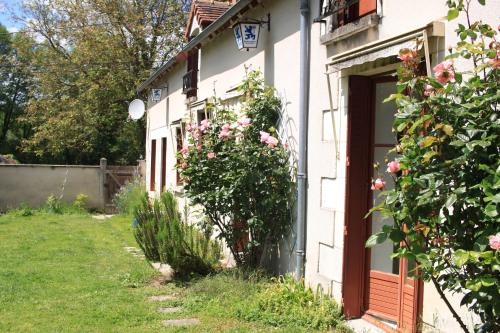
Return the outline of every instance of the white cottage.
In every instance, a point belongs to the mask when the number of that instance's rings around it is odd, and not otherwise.
[[[284,246],[274,264],[277,271],[281,273],[295,270],[297,274],[304,274],[307,283],[313,286],[319,284],[342,304],[347,318],[362,318],[387,331],[416,332],[420,330],[432,332],[450,332],[461,330],[433,286],[413,278],[408,272],[409,262],[391,259],[392,245],[388,243],[368,251],[363,244],[369,235],[381,228],[382,222],[375,216],[368,223],[362,218],[374,202],[369,189],[373,162],[382,161],[387,151],[396,142],[390,130],[395,106],[381,102],[395,90],[395,72],[399,64],[396,56],[402,47],[415,47],[416,38],[423,42],[419,52],[426,61],[427,72],[435,64],[442,61],[447,47],[456,43],[456,20],[450,23],[445,20],[447,9],[444,0],[397,1],[391,0],[254,0],[224,1],[193,0],[186,31],[187,45],[137,89],[142,93],[156,90],[158,98],[148,100],[147,121],[147,187],[152,196],[165,188],[173,189],[182,200],[183,188],[175,169],[177,151],[181,148],[184,133],[182,125],[190,119],[200,121],[206,117],[205,103],[214,93],[230,104],[237,105],[239,96],[234,90],[244,77],[245,66],[262,71],[267,84],[274,86],[285,101],[287,122],[284,131],[299,159],[299,186],[304,192],[298,205],[297,246]],[[246,18],[271,22],[261,25],[257,48],[239,50],[232,27]],[[496,26],[500,9],[500,0],[488,0],[486,8],[472,1],[472,16]],[[458,308],[467,325],[471,325],[476,318],[465,308]],[[457,309],[461,297],[456,295],[450,298]]]

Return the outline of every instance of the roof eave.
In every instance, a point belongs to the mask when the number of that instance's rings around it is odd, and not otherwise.
[[[222,27],[235,16],[243,10],[255,0],[242,0],[238,1],[216,20],[204,29],[195,37],[188,42],[179,53],[186,53],[194,48],[201,43],[212,34]],[[136,89],[139,94],[149,87],[163,72],[167,70],[171,67],[176,64],[176,56],[174,56],[158,69],[145,81]]]

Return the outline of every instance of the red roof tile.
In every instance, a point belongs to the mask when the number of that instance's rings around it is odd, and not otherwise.
[[[196,18],[198,23],[202,29],[210,24],[217,19],[229,9],[233,4],[233,0],[223,1],[197,0],[194,0],[192,4],[188,19],[187,25],[185,33],[186,38],[189,39],[189,36],[192,24],[193,19]]]

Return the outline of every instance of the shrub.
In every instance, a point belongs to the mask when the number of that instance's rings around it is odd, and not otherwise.
[[[88,195],[87,195],[83,193],[79,193],[76,197],[72,204],[72,206],[78,210],[85,210],[88,199],[89,198]]]
[[[54,195],[50,195],[47,199],[46,201],[45,208],[49,213],[58,214],[62,214],[63,212],[61,201],[55,196]]]
[[[21,203],[18,209],[15,210],[14,213],[19,216],[28,217],[26,216],[31,216],[34,214],[34,210],[27,204],[25,203]]]
[[[143,251],[147,259],[151,261],[158,261],[169,264],[179,276],[185,276],[192,273],[201,274],[208,274],[219,260],[221,250],[219,243],[211,239],[209,233],[204,233],[195,226],[189,224],[182,220],[175,196],[169,192],[163,192],[159,199],[151,201],[144,193],[141,203],[136,209],[134,216],[135,227],[134,232],[136,240]]]
[[[464,331],[469,332],[467,327],[446,297],[445,291],[464,294],[461,304],[480,316],[483,325],[475,329],[482,332],[500,332],[500,326],[500,230],[499,226],[500,180],[500,121],[498,107],[500,100],[498,70],[500,63],[500,44],[496,39],[497,31],[482,22],[459,24],[457,30],[460,41],[441,64],[434,67],[434,77],[418,75],[419,59],[415,50],[402,50],[399,57],[404,61],[398,72],[397,92],[387,100],[395,100],[398,107],[393,130],[398,133],[398,145],[391,151],[397,155],[395,160],[388,161],[388,172],[395,182],[395,188],[381,193],[384,200],[372,211],[393,217],[394,225],[384,225],[383,230],[369,238],[366,245],[371,246],[389,239],[397,245],[395,256],[418,262],[417,274],[427,281],[431,281]],[[469,1],[448,0],[450,20],[456,17],[463,11],[469,23]],[[462,74],[454,64],[455,58],[470,65],[471,71]],[[384,189],[383,175],[373,183],[372,189]]]
[[[217,227],[220,237],[224,239],[239,266],[255,267],[259,266],[265,248],[275,245],[288,234],[290,228],[293,188],[290,155],[285,143],[280,143],[276,127],[280,119],[281,103],[273,88],[265,85],[259,72],[250,72],[241,87],[244,97],[241,118],[234,112],[225,108],[216,99],[208,106],[214,117],[210,121],[204,120],[200,126],[191,123],[186,127],[188,139],[178,156],[180,162],[177,167],[183,177],[185,191],[192,204],[201,206],[210,224]]]
[[[120,214],[127,215],[133,215],[136,207],[140,205],[142,199],[146,193],[144,185],[140,178],[134,178],[132,181],[127,183],[123,186],[120,189],[113,199],[113,202],[117,209]]]
[[[250,305],[238,310],[238,316],[246,320],[258,321],[275,326],[297,326],[323,330],[334,328],[336,332],[352,332],[344,323],[341,308],[333,299],[323,294],[318,290],[315,294],[311,289],[306,287],[303,281],[297,281],[290,275],[272,279],[272,283],[264,290],[256,295]]]

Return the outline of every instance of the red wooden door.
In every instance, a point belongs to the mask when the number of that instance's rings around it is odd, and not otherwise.
[[[347,317],[365,316],[365,318],[383,323],[386,328],[391,328],[406,332],[416,332],[416,323],[419,313],[419,281],[413,278],[414,269],[404,260],[391,259],[391,254],[394,250],[394,244],[388,242],[367,250],[364,246],[365,241],[371,234],[380,231],[384,225],[394,223],[389,219],[385,219],[376,213],[366,220],[363,218],[367,211],[381,199],[370,190],[370,179],[384,176],[388,187],[392,186],[385,171],[385,157],[397,141],[391,129],[396,106],[382,101],[396,90],[396,82],[391,78],[383,78],[373,79],[368,77],[352,76],[349,83],[348,149],[347,164],[345,246],[344,253],[343,293],[344,311]],[[374,163],[379,163],[379,171],[373,167]]]
[[[417,280],[411,277],[415,274],[415,267],[406,260],[392,259],[391,254],[394,250],[394,245],[389,241],[367,250],[366,271],[365,312],[382,321],[389,326],[405,332],[416,332],[418,288]],[[394,160],[389,152],[397,143],[392,127],[397,106],[393,103],[383,103],[384,99],[396,92],[396,82],[391,78],[373,79],[372,110],[371,153],[371,174],[373,178],[383,177],[386,181],[386,188],[392,188],[394,184],[386,172],[387,159]],[[377,212],[370,216],[367,224],[368,228],[367,236],[380,231],[384,225],[393,225],[393,219],[385,218]],[[371,192],[370,206],[378,204],[382,198],[378,197],[377,192]],[[378,169],[373,166],[379,164]]]

